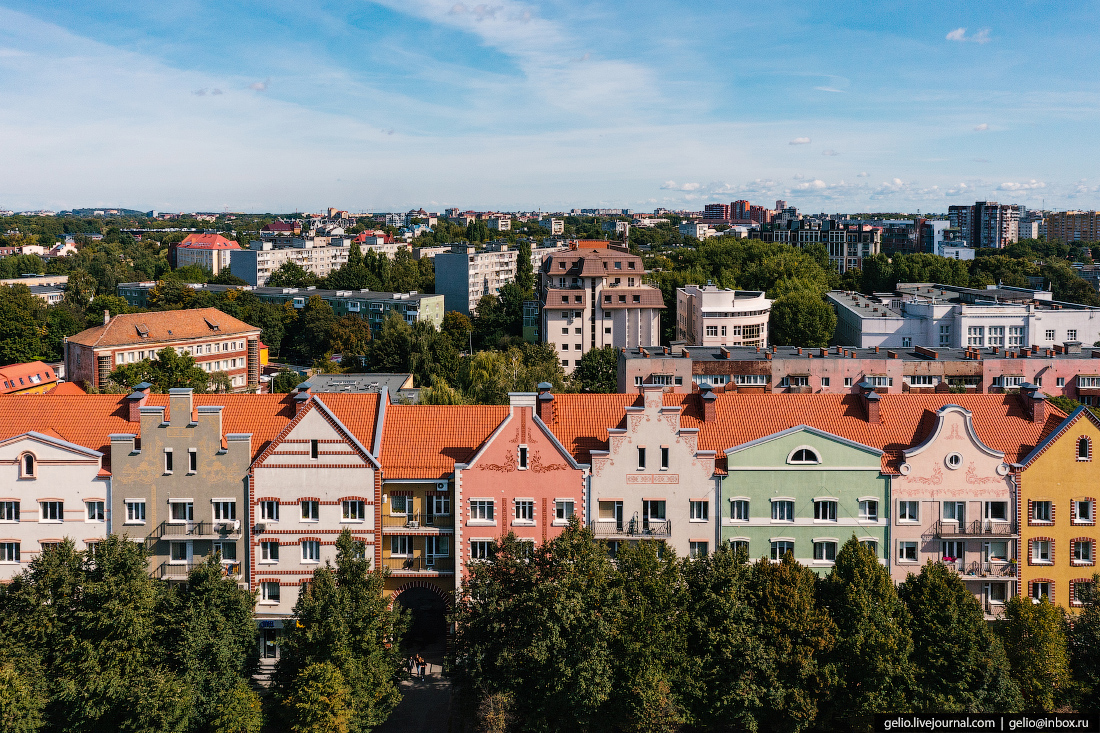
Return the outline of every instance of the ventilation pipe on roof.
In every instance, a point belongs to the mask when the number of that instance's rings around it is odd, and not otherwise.
[[[542,382],[537,385],[538,394],[536,406],[538,416],[545,424],[549,425],[553,422],[555,409],[554,395],[552,393],[552,384],[548,382]]]
[[[152,385],[146,382],[142,382],[135,386],[134,392],[127,397],[128,405],[128,418],[129,422],[140,423],[140,409],[145,406]]]
[[[311,385],[307,382],[300,384],[297,388],[297,392],[294,398],[295,402],[295,415],[297,416],[309,403],[311,396]]]
[[[880,424],[881,420],[880,415],[880,406],[881,396],[875,391],[874,387],[869,380],[864,380],[857,385],[860,391],[861,402],[864,408],[866,419],[869,424]]]
[[[717,396],[714,394],[712,385],[707,382],[700,384],[702,407],[703,405],[703,423],[711,423],[716,421],[716,404]]]
[[[1037,386],[1031,383],[1022,383],[1020,387],[1019,397],[1022,402],[1025,413],[1030,421],[1036,423],[1044,422],[1046,418],[1046,398],[1039,390]]]
[[[104,321],[103,319],[104,326],[108,324],[110,320],[110,312],[107,308],[104,311]]]

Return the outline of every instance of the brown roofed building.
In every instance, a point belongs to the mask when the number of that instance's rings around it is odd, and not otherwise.
[[[570,244],[570,251],[552,253],[543,261],[540,281],[542,342],[555,344],[564,370],[569,374],[588,350],[608,346],[632,348],[660,341],[660,310],[665,307],[660,289],[643,283],[645,272],[642,258],[615,243],[583,240]]]
[[[105,312],[105,323],[79,333],[66,339],[64,358],[68,380],[98,388],[106,383],[112,370],[119,366],[155,357],[157,351],[170,346],[179,352],[191,354],[206,372],[224,372],[228,374],[234,389],[241,390],[257,387],[259,379],[259,330],[214,308],[204,308],[118,315],[111,319]]]

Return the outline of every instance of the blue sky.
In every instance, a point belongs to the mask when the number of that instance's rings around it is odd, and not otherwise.
[[[414,206],[558,210],[581,206],[700,208],[704,203],[739,199],[768,204],[781,197],[805,211],[946,211],[948,204],[987,199],[1052,208],[1100,208],[1100,2],[722,2],[663,0],[568,2],[405,0],[302,2],[77,2],[0,0],[0,208],[124,206],[136,209],[286,211],[336,206],[358,211],[403,210]]]

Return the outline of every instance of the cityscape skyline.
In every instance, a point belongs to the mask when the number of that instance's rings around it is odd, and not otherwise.
[[[1097,61],[1086,55],[1069,68],[1050,48],[1087,47],[1099,31],[1078,21],[1080,8],[1041,3],[1008,9],[993,4],[905,6],[846,2],[815,9],[772,3],[750,9],[702,9],[686,3],[524,3],[505,0],[487,6],[431,0],[242,9],[197,2],[181,7],[111,6],[94,1],[47,7],[20,0],[0,2],[0,90],[10,104],[0,118],[0,153],[6,162],[0,207],[23,210],[91,205],[166,210],[317,210],[333,201],[359,202],[375,211],[476,204],[498,210],[567,210],[581,206],[694,209],[714,201],[792,199],[806,211],[945,211],[949,204],[985,199],[1053,209],[1096,208],[1100,182],[1086,161],[1096,159]]]

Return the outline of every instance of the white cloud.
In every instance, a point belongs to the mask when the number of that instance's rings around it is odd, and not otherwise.
[[[948,189],[944,192],[948,195],[953,196],[965,194],[969,192],[969,188],[965,182],[960,182],[957,186]]]
[[[979,30],[973,37],[968,40],[981,44],[987,43],[991,40],[989,28]]]
[[[789,145],[802,145],[811,143],[811,139],[808,137],[798,137],[789,141]]]
[[[831,149],[827,149],[822,151],[822,155],[827,156],[836,156],[840,154],[835,151],[836,150]]]
[[[990,127],[988,123],[983,123],[976,125],[973,129],[976,131],[986,131]]]
[[[815,86],[814,89],[820,91],[832,93],[844,93],[843,90],[832,87],[824,86]]]
[[[946,35],[946,40],[961,42],[966,41],[965,33],[966,29],[964,27],[960,27],[950,32]]]
[[[270,78],[265,79],[265,80],[251,84],[249,88],[253,90],[262,92],[267,90],[268,86],[270,83]]]
[[[859,173],[858,172],[857,177],[864,178],[869,177],[869,174],[865,171],[863,171]]]
[[[971,42],[980,44],[984,44],[991,41],[991,31],[987,28],[980,29],[975,33],[968,37],[966,34],[966,28],[961,27],[949,32],[946,36],[946,40],[958,42]]]
[[[663,183],[660,188],[663,190],[672,190],[689,192],[696,191],[701,188],[701,184],[692,182],[690,183],[677,184],[675,181],[669,180]]]
[[[829,185],[819,179],[814,179],[814,180],[798,184],[792,189],[798,191],[819,190],[829,188]]]
[[[1032,179],[1028,182],[1023,183],[1015,182],[1005,182],[1000,184],[996,189],[1003,191],[1016,191],[1041,189],[1046,187],[1046,183]]]

